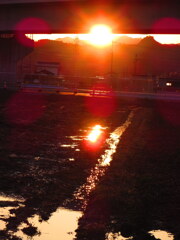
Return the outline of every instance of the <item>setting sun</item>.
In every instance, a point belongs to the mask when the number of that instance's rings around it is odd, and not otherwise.
[[[113,35],[110,27],[106,25],[102,24],[97,24],[99,25],[94,25],[91,29],[88,37],[88,41],[92,44],[98,46],[105,46],[111,43],[113,39]]]

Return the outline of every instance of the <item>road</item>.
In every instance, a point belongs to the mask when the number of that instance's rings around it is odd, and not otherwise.
[[[176,101],[180,101],[180,93],[178,92],[159,92],[155,93],[151,92],[136,92],[114,91],[110,93],[109,92],[102,94],[97,93],[93,94],[91,89],[74,89],[76,90],[65,88],[59,88],[59,89],[55,87],[49,88],[44,88],[40,86],[41,87],[25,87],[21,89],[23,92],[36,93],[42,93],[51,94],[56,93],[54,94],[69,95],[74,95],[74,94],[78,96],[93,96],[100,97],[98,96],[112,97],[116,97],[127,98],[131,99],[134,98],[138,99],[163,100]]]

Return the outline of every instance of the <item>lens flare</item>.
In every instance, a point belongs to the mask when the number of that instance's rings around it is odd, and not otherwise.
[[[102,132],[101,130],[101,126],[99,125],[95,125],[92,130],[87,137],[88,140],[93,143],[97,141]]]
[[[27,47],[34,47],[34,43],[33,38],[31,35],[36,33],[43,32],[50,33],[50,28],[47,22],[40,18],[34,17],[27,17],[29,18],[25,18],[20,21],[14,26],[15,36],[19,43]],[[27,33],[31,33],[29,37]]]
[[[115,97],[113,95],[112,97],[106,96],[97,96],[101,94],[98,93],[103,93],[98,90],[97,92],[95,88],[95,94],[90,97],[86,97],[85,99],[85,103],[88,111],[92,114],[99,117],[107,117],[113,114],[117,107],[117,102]]]
[[[23,93],[17,93],[12,96],[8,102],[7,102],[5,115],[7,120],[11,123],[17,125],[30,125],[37,121],[43,114],[46,107],[46,99],[41,95],[35,95],[32,97],[31,95],[27,95]]]
[[[153,31],[157,33],[158,34],[166,33],[167,29],[169,33],[174,34],[172,33],[176,34],[177,33],[177,29],[179,29],[180,27],[180,22],[179,18],[165,17],[160,19],[155,23],[153,27]]]

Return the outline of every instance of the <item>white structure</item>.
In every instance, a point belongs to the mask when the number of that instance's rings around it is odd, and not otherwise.
[[[50,74],[52,73],[52,75],[57,76],[59,75],[60,71],[60,66],[59,62],[49,62],[39,61],[38,63],[37,61],[36,68],[36,73],[43,73],[43,72],[45,73],[46,72]]]

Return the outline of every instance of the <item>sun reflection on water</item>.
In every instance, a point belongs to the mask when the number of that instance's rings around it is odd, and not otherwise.
[[[76,200],[78,200],[82,201],[82,209],[86,207],[87,203],[87,199],[92,190],[96,187],[96,185],[102,176],[104,175],[107,168],[112,160],[113,155],[116,151],[121,136],[128,127],[130,124],[134,114],[132,111],[123,125],[117,128],[111,133],[109,137],[106,141],[108,145],[108,147],[103,154],[94,168],[92,168],[89,176],[86,181],[86,183],[79,188],[75,193],[74,196]],[[100,125],[96,125],[93,129],[88,138],[88,139],[92,139],[94,141],[99,136],[101,127]]]
[[[92,142],[96,142],[99,137],[100,136],[102,132],[101,127],[100,125],[95,125],[92,130],[87,137],[88,140]]]

